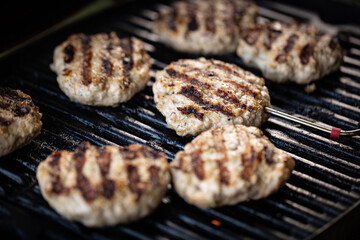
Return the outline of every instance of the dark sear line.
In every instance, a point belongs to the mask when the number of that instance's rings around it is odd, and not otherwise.
[[[134,65],[133,58],[132,53],[133,55],[133,43],[131,38],[125,38],[120,40],[120,45],[122,49],[123,53],[122,59],[123,67],[124,82],[124,86],[127,87],[130,85],[130,77],[129,79],[130,72]]]
[[[264,43],[264,45],[268,51],[269,50],[272,48],[272,45],[276,40],[282,33],[282,31],[281,30],[277,30],[270,27],[272,26],[268,26],[268,42]]]
[[[225,104],[231,103],[229,104],[237,104],[235,105],[240,106],[240,102],[238,98],[230,91],[221,89],[220,88],[215,91],[215,95],[223,99]]]
[[[26,101],[31,100],[28,98],[19,96],[17,92],[17,91],[14,90],[10,88],[4,87],[6,88],[0,88],[0,96],[3,96],[1,97],[6,98],[13,101]]]
[[[111,57],[111,52],[113,48],[112,36],[110,34],[109,38],[109,42],[106,47],[102,52],[103,57],[102,60],[102,72],[103,72],[105,76],[110,77],[112,76],[113,70],[113,63],[111,62],[111,58],[108,57],[107,58],[105,50]]]
[[[179,92],[178,93],[188,98],[196,103],[201,107],[206,110],[213,111],[218,111],[227,116],[231,116],[231,117],[235,116],[234,113],[229,110],[224,106],[220,104],[213,104],[206,100],[202,99],[202,94],[193,86],[184,86],[186,87],[182,87],[181,91]]]
[[[226,166],[225,163],[229,161],[226,148],[225,141],[223,134],[223,130],[212,130],[212,134],[214,143],[214,146],[218,153],[221,153],[225,156],[218,161],[219,167],[220,182],[225,184],[228,185],[230,184],[230,179],[231,177],[230,172]]]
[[[192,114],[198,119],[202,121],[203,119],[204,114],[197,111],[194,107],[190,106],[186,106],[184,107],[177,107],[177,110],[181,112],[181,113],[186,115],[191,114]]]
[[[149,148],[145,146],[141,146],[140,152],[141,152],[143,156],[144,156],[150,160],[156,161],[162,157],[163,156],[161,152],[159,151],[157,151],[151,148]]]
[[[86,150],[88,147],[88,143],[85,142],[80,144],[80,145],[76,150],[73,156],[75,164],[75,168],[77,173],[76,180],[76,188],[79,189],[82,194],[83,198],[87,201],[91,201],[95,199],[96,197],[96,193],[93,188],[90,181],[89,181],[87,177],[83,175],[82,171],[84,166],[86,162],[86,158],[85,154]]]
[[[244,180],[249,181],[253,173],[254,169],[254,165],[256,164],[257,154],[257,153],[251,145],[251,153],[250,157],[246,156],[249,154],[243,154],[242,158],[243,168],[241,175]]]
[[[23,117],[30,113],[31,112],[31,108],[33,108],[37,109],[33,103],[32,102],[30,97],[23,97],[19,96],[18,92],[12,89],[8,88],[0,88],[0,108],[3,109],[7,110],[13,113],[15,117]],[[14,121],[12,119],[10,122],[6,120],[2,121],[1,125],[5,125],[7,126]]]
[[[260,26],[255,26],[257,27],[252,27],[245,30],[243,35],[243,39],[250,45],[254,45],[257,41],[259,37],[263,30],[264,29]]]
[[[274,163],[273,156],[273,149],[269,147],[265,147],[265,159],[267,164],[270,165]]]
[[[92,54],[91,37],[87,35],[83,35],[81,36],[82,48],[83,55],[82,72],[82,78],[83,76],[82,83],[86,86],[87,86],[92,83],[91,74],[91,70],[92,66],[91,62],[92,58]]]
[[[191,153],[191,160],[192,168],[196,176],[199,180],[203,180],[205,177],[204,162],[201,157],[202,150],[198,148],[192,152]]]
[[[294,48],[296,41],[299,37],[298,35],[294,34],[292,34],[287,40],[287,42],[283,49],[283,52],[276,56],[275,60],[279,63],[283,63],[286,62],[287,56],[290,51]]]
[[[5,126],[5,127],[10,125],[13,121],[13,119],[6,118],[0,117],[0,126]]]
[[[201,88],[208,89],[212,86],[207,83],[203,83],[195,78],[192,78],[186,74],[177,72],[177,71],[171,68],[167,69],[166,70],[166,71],[170,77],[175,78],[178,80],[184,81],[189,83],[193,85],[195,85]]]
[[[196,17],[197,9],[196,1],[195,3],[188,2],[187,5],[187,10],[189,21],[187,27],[187,32],[196,31],[198,29],[198,25]]]
[[[315,41],[312,42],[305,45],[302,49],[300,53],[300,60],[303,65],[304,65],[308,64],[311,56],[313,56],[314,51],[317,44],[320,39],[319,35],[318,37],[316,37]]]
[[[64,49],[63,51],[64,55],[64,61],[65,63],[69,63],[73,61],[75,53],[75,49],[73,45],[72,44],[68,44]]]
[[[120,149],[120,152],[124,160],[133,160],[138,157],[138,151],[134,151],[132,150],[127,146]]]
[[[211,34],[215,33],[216,29],[215,23],[214,14],[216,10],[214,6],[214,2],[213,1],[209,1],[207,5],[208,8],[206,12],[205,21],[205,25],[206,31],[213,33]]]
[[[175,4],[171,9],[168,15],[166,15],[165,20],[168,27],[173,31],[177,31],[177,23],[176,25],[178,13],[177,4]],[[165,16],[161,15],[160,14],[160,18],[162,18]]]
[[[219,79],[216,80],[228,83],[237,88],[242,90],[247,94],[255,98],[259,93],[259,92],[257,89],[256,91],[252,90],[248,87],[235,81],[229,79],[225,80],[217,78]],[[219,63],[215,63],[215,62],[211,60],[212,64],[217,68],[224,71],[230,75],[235,75],[235,76],[240,78],[244,78],[244,76],[239,73],[238,72],[233,70],[229,67],[223,64]],[[210,72],[212,72],[211,70]]]
[[[150,174],[150,180],[154,186],[160,186],[160,181],[159,176],[160,168],[156,166],[152,165],[153,166],[150,166],[148,170]]]
[[[103,58],[102,60],[102,64],[103,74],[104,72],[105,76],[110,77],[112,76],[113,68],[113,64],[110,59],[106,58]]]
[[[142,193],[142,191],[140,187],[139,186],[140,180],[140,176],[139,176],[137,167],[133,165],[127,165],[127,173],[129,185],[130,191],[137,195],[137,200],[139,199]]]
[[[111,152],[107,151],[106,152],[106,147],[99,147],[101,148],[97,148],[99,154],[96,160],[99,166],[101,175],[102,177],[102,189],[101,194],[108,199],[112,197],[115,191],[115,182],[107,177],[108,173],[109,173],[110,167],[112,161],[111,156]]]
[[[226,17],[224,21],[225,21],[226,31],[228,34],[232,34],[234,32],[235,28],[235,22],[234,24],[235,18],[235,5],[232,1],[224,4],[228,5],[224,8],[226,9],[225,12]]]
[[[69,192],[69,188],[65,187],[62,183],[61,178],[61,173],[60,164],[61,152],[56,152],[51,155],[51,159],[49,163],[51,170],[50,177],[51,175],[51,192],[57,194],[68,194]]]

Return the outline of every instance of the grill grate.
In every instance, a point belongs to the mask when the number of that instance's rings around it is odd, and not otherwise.
[[[192,139],[179,137],[166,124],[163,117],[156,109],[151,88],[155,72],[175,59],[199,56],[178,53],[157,42],[157,37],[150,31],[151,21],[158,8],[169,3],[148,4],[143,3],[118,7],[67,28],[28,48],[3,61],[2,85],[20,89],[31,96],[43,115],[43,132],[29,145],[1,159],[0,164],[0,230],[21,238],[77,238],[108,239],[118,238],[131,239],[277,239],[303,239],[323,236],[323,231],[330,233],[326,228],[332,226],[338,219],[352,227],[357,224],[346,219],[349,210],[359,213],[360,191],[360,137],[344,138],[337,140],[328,139],[327,135],[273,116],[261,128],[276,146],[286,151],[295,158],[297,165],[289,182],[275,194],[265,199],[243,203],[235,206],[216,209],[202,210],[187,204],[171,189],[158,209],[149,217],[134,223],[102,229],[88,229],[79,224],[63,219],[52,210],[41,196],[35,176],[37,166],[53,151],[62,149],[73,150],[79,142],[86,140],[99,145],[107,144],[126,145],[133,143],[142,143],[164,152],[170,159]],[[153,60],[152,80],[145,90],[138,94],[130,101],[116,108],[105,108],[89,107],[71,102],[59,89],[55,75],[49,68],[54,47],[73,33],[82,32],[91,33],[116,31],[121,36],[135,36],[143,40]],[[308,119],[349,130],[359,127],[360,109],[360,28],[346,27],[347,31],[341,33],[341,43],[344,47],[345,60],[339,71],[317,82],[317,91],[309,95],[303,92],[302,87],[292,84],[277,84],[266,81],[274,108]],[[260,20],[273,19],[285,21],[297,20],[314,21],[317,15],[309,12],[293,11],[291,7],[281,4],[263,1],[260,5]],[[247,67],[233,54],[218,59],[234,63],[259,75],[259,71]],[[213,220],[219,221],[213,225]]]

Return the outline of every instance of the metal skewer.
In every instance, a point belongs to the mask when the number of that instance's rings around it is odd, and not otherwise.
[[[360,133],[360,129],[358,129],[347,131],[342,130],[338,128],[332,127],[323,126],[294,116],[288,114],[274,109],[269,107],[265,107],[265,111],[271,114],[291,121],[310,127],[321,131],[327,133],[329,133],[331,138],[339,138],[339,136],[352,136],[359,135]]]

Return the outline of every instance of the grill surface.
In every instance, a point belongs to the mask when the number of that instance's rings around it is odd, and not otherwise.
[[[117,7],[67,28],[28,48],[11,56],[2,63],[1,85],[19,89],[30,95],[43,114],[43,133],[26,147],[0,159],[0,228],[3,233],[22,238],[48,238],[139,239],[287,239],[326,238],[340,236],[355,230],[359,217],[360,205],[360,137],[332,140],[326,135],[273,116],[261,128],[274,144],[294,157],[297,165],[289,182],[275,194],[263,200],[246,202],[235,206],[216,209],[202,210],[187,204],[171,189],[158,209],[149,217],[134,223],[103,229],[88,229],[79,224],[65,220],[50,208],[41,195],[35,176],[37,166],[53,151],[62,149],[73,150],[80,141],[86,140],[99,145],[109,144],[126,145],[133,143],[143,143],[166,153],[170,159],[192,139],[179,137],[166,124],[163,117],[156,109],[151,88],[154,77],[147,88],[128,102],[116,108],[105,108],[89,107],[71,102],[60,90],[56,81],[56,75],[49,70],[54,47],[65,40],[68,35],[79,32],[92,33],[116,31],[121,36],[135,36],[143,40],[153,60],[152,76],[171,61],[183,58],[199,56],[178,53],[157,42],[157,37],[150,32],[151,20],[157,11],[164,3],[152,4],[144,3]],[[360,28],[343,26],[340,36],[345,53],[345,60],[339,71],[317,82],[317,90],[311,94],[304,93],[302,87],[291,84],[277,84],[267,81],[272,103],[275,108],[309,119],[349,130],[359,127],[360,109]],[[275,19],[284,21],[299,20],[314,20],[316,15],[281,4],[263,1],[259,3],[260,19]],[[218,59],[234,63],[259,75],[258,71],[247,68],[235,54],[225,56]]]

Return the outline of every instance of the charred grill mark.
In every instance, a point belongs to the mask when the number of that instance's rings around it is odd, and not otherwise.
[[[187,27],[187,32],[194,31],[196,31],[198,29],[198,25],[196,17],[197,7],[196,3],[188,3],[187,6],[187,11],[189,19],[189,21]]]
[[[30,113],[31,109],[27,106],[16,106],[16,108],[12,110],[15,116],[19,117],[23,117]]]
[[[332,37],[329,43],[329,46],[331,50],[333,50],[338,46],[339,42],[338,38],[335,36],[333,37]]]
[[[105,56],[104,57],[105,53],[106,52],[103,52],[102,65],[102,71],[106,77],[111,77],[113,73],[113,63],[112,63],[110,58]],[[111,57],[111,52],[113,48],[112,35],[110,35],[108,39],[109,41],[105,49],[106,50]]]
[[[226,7],[226,13],[225,11],[227,18],[226,16],[225,23],[227,33],[231,33],[233,32],[235,27],[234,23],[235,19],[235,6],[233,2],[231,1],[230,3],[229,1]]]
[[[111,153],[108,151],[106,151],[106,148],[102,147],[103,148],[98,148],[99,154],[99,158],[98,156],[97,160],[100,170],[101,174],[104,178],[108,174],[110,169],[110,165],[112,161],[111,157]]]
[[[61,156],[61,152],[56,152],[51,155],[51,159],[49,163],[51,170],[50,177],[51,175],[51,192],[57,194],[67,194],[69,191],[69,189],[62,184],[61,179],[60,160]]]
[[[282,63],[286,62],[287,56],[286,54],[280,54],[276,56],[275,61],[279,62],[277,63]]]
[[[86,159],[85,152],[88,147],[88,143],[84,143],[80,144],[80,145],[76,150],[73,156],[75,163],[75,168],[77,173],[76,180],[76,188],[79,189],[83,197],[86,201],[91,201],[95,199],[96,197],[96,193],[93,188],[90,181],[89,181],[87,177],[83,175],[82,171],[84,166],[86,162]]]
[[[176,25],[178,13],[177,5],[175,3],[171,9],[169,13],[164,16],[165,15],[160,15],[160,19],[158,20],[161,20],[161,18],[165,18],[165,21],[167,25],[172,31],[176,31],[177,29],[177,23]]]
[[[92,54],[91,37],[86,35],[82,35],[81,40],[82,44],[83,60],[82,69],[82,78],[83,76],[82,83],[86,86],[87,86],[92,82],[91,75],[91,66]]]
[[[290,52],[293,48],[295,45],[297,39],[299,38],[298,35],[294,34],[292,34],[287,40],[287,42],[284,48],[283,49],[283,50],[286,54]]]
[[[201,153],[202,153],[201,149],[197,149],[191,153],[191,162],[193,170],[195,174],[199,180],[203,180],[205,178],[204,163],[204,162],[201,157]]]
[[[182,87],[181,91],[179,92],[178,93],[188,98],[196,103],[204,109],[207,110],[214,111],[218,111],[227,116],[233,116],[235,115],[224,106],[220,104],[213,104],[206,100],[202,99],[202,94],[193,86],[184,86],[186,87]]]
[[[107,77],[111,77],[112,76],[113,68],[113,64],[110,59],[106,58],[103,58],[102,61],[102,68],[103,72]]]
[[[282,53],[281,53],[275,57],[275,61],[279,62],[277,63],[282,63],[286,62],[287,56],[288,54],[294,47],[297,39],[299,38],[298,35],[294,34],[292,34],[287,40],[287,42],[283,49]]]
[[[9,108],[11,104],[9,102],[4,99],[0,99],[0,108],[5,109]]]
[[[13,121],[13,119],[6,118],[0,117],[0,126],[5,126],[5,127],[10,125]]]
[[[265,147],[265,159],[267,164],[270,165],[274,163],[273,156],[273,149],[269,147]]]
[[[125,87],[129,86],[130,82],[130,77],[129,79],[130,72],[134,65],[133,58],[132,53],[133,55],[133,47],[132,45],[133,43],[131,38],[125,38],[120,40],[120,45],[122,49],[123,53],[123,57],[122,59],[123,65],[124,85]]]
[[[224,99],[224,103],[226,104],[228,103],[235,104],[239,106],[240,105],[240,101],[239,100],[231,91],[227,91],[222,89],[217,89],[217,92],[216,90],[215,95],[219,96],[220,98]]]
[[[71,75],[72,71],[71,69],[65,68],[63,70],[63,76],[67,76]]]
[[[203,119],[204,114],[197,111],[194,107],[190,106],[185,106],[187,107],[177,107],[177,111],[178,109],[182,114],[189,115],[187,114],[192,114],[198,119],[202,121]]]
[[[75,49],[73,45],[72,44],[68,44],[64,49],[63,51],[65,55],[64,56],[64,61],[65,63],[69,63],[73,61],[75,52]]]
[[[259,93],[258,91],[254,91],[252,90],[248,87],[234,81],[229,80],[225,80],[224,82],[228,83],[234,86],[238,89],[240,89],[246,93],[247,94],[255,98]]]
[[[274,28],[269,27],[268,30],[268,42],[264,43],[264,47],[265,46],[267,50],[270,50],[272,46],[273,42],[275,42],[275,41],[282,33],[282,31],[273,29]]]
[[[230,84],[237,88],[242,90],[246,93],[255,98],[259,93],[259,91],[255,91],[244,85],[239,83],[232,80],[223,80],[219,79],[219,80]],[[224,71],[230,75],[234,75],[237,77],[242,78],[245,76],[243,76],[238,72],[225,65],[220,63],[215,63],[212,59],[211,61],[213,65],[213,66],[219,69]]]
[[[150,179],[153,184],[153,185],[158,186],[160,185],[160,181],[159,176],[160,169],[156,166],[151,166],[148,170],[150,174]]]
[[[116,186],[114,181],[109,179],[105,179],[103,180],[103,184],[102,189],[103,187],[102,195],[107,198],[110,199],[114,194]]]
[[[180,73],[173,69],[174,68],[170,68],[165,70],[170,77],[187,82],[193,85],[195,85],[201,88],[208,89],[212,86],[207,83],[203,83],[195,78],[192,78],[187,75],[183,73]]]
[[[315,48],[320,38],[321,37],[317,36],[314,42],[309,43],[305,45],[301,51],[300,56],[299,55],[301,63],[304,65],[308,64],[311,56],[313,55]]]
[[[127,165],[127,173],[128,177],[129,187],[131,191],[132,192],[137,195],[137,200],[140,198],[142,191],[140,187],[138,185],[140,182],[140,178],[139,176],[137,167],[132,165]]]
[[[27,97],[23,97],[19,95],[17,91],[10,88],[0,88],[0,96],[1,96],[10,100],[17,101],[26,101],[31,99]]]
[[[257,41],[260,35],[263,30],[264,29],[260,26],[256,26],[245,30],[244,32],[243,39],[250,45],[254,45]]]
[[[242,178],[247,181],[249,181],[254,170],[254,165],[257,158],[257,152],[251,146],[251,154],[249,159],[247,156],[243,156],[242,159],[243,166],[243,170],[241,174]]]
[[[215,23],[214,14],[215,10],[214,7],[214,3],[211,1],[209,1],[208,4],[208,11],[206,12],[205,23],[206,31],[213,33],[215,33],[216,28]]]
[[[127,146],[128,147],[124,147],[121,151],[121,154],[124,160],[132,160],[138,157],[138,151],[134,151]]]
[[[220,182],[225,184],[228,185],[230,184],[230,172],[226,166],[225,163],[229,161],[228,158],[227,151],[225,143],[225,141],[222,130],[213,130],[212,133],[214,142],[214,146],[218,153],[222,153],[223,154],[223,158],[222,158],[218,161],[219,167]]]
[[[99,155],[97,158],[97,162],[99,166],[101,175],[103,180],[102,185],[102,189],[101,194],[108,199],[112,197],[114,193],[115,189],[115,182],[112,180],[107,178],[108,172],[109,174],[110,166],[112,161],[111,157],[111,153],[108,151],[106,151],[106,147],[100,147],[102,148],[98,148]]]
[[[161,152],[153,150],[152,148],[144,147],[146,146],[141,146],[141,149],[142,153],[145,157],[150,159],[151,160],[157,160],[161,158],[163,156]]]

